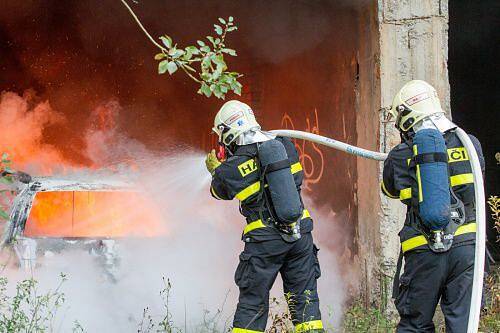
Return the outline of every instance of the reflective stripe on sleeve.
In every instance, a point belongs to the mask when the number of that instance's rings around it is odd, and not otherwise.
[[[261,186],[260,181],[259,181],[250,185],[238,193],[236,194],[236,198],[241,201],[243,201],[252,195],[260,191]]]
[[[412,250],[418,247],[428,244],[427,240],[423,235],[419,235],[411,238],[401,243],[402,251],[404,253],[408,251]],[[457,236],[468,233],[472,233],[476,232],[476,230],[477,226],[475,222],[471,222],[471,223],[458,227],[453,236]]]
[[[210,187],[210,191],[211,193],[216,199],[221,200],[223,199],[218,195],[217,194],[213,188],[214,187]]]
[[[323,324],[321,320],[313,320],[315,321],[310,321],[299,324],[295,326],[295,332],[298,333],[306,332],[312,330],[322,330],[323,328]]]
[[[302,166],[300,162],[297,162],[291,165],[291,173],[294,174],[303,170]]]
[[[405,188],[400,191],[399,199],[402,200],[411,199],[412,195],[412,191],[411,188]]]
[[[384,194],[393,199],[397,199],[398,197],[391,194],[390,194],[385,185],[383,181],[381,181],[380,185],[382,190]]]

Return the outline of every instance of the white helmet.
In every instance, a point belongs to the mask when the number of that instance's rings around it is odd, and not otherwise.
[[[232,100],[225,103],[218,112],[214,120],[214,126],[212,130],[219,136],[219,142],[227,146],[228,146],[244,133],[251,130],[260,130],[260,126],[257,122],[251,108],[246,104],[236,100]]]
[[[396,119],[395,127],[404,132],[408,131],[416,124],[424,119],[436,114],[444,114],[440,104],[439,98],[436,91],[431,85],[424,81],[420,80],[412,80],[404,85],[396,95],[393,100],[392,106],[390,110],[391,115]]]

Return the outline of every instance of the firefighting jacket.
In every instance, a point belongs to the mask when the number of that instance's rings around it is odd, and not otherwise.
[[[413,155],[412,150],[412,144],[411,140],[400,144],[391,150],[384,163],[383,178],[381,185],[382,192],[387,196],[394,199],[398,199],[408,207],[404,226],[399,234],[403,253],[413,250],[427,249],[427,239],[421,234],[422,227],[419,221],[417,210],[412,207],[418,201],[412,200],[412,188],[416,187],[416,176],[414,171],[410,166],[410,161]],[[475,216],[475,200],[473,178],[468,153],[455,132],[452,130],[445,133],[444,137],[447,148],[450,185],[456,196],[463,202],[465,210],[465,223],[455,231],[453,246],[466,242],[474,242],[476,229]],[[480,143],[473,135],[469,136],[474,145],[478,155],[483,173],[485,164]]]
[[[280,234],[276,228],[266,222],[268,218],[272,218],[272,212],[267,209],[262,213],[259,213],[266,205],[264,196],[261,191],[265,190],[266,185],[265,180],[261,182],[261,175],[257,158],[258,154],[258,149],[257,144],[249,144],[251,145],[238,146],[233,155],[216,168],[213,176],[210,190],[213,197],[220,200],[231,200],[235,198],[239,200],[240,204],[240,212],[246,219],[247,224],[243,232],[242,239],[246,241],[258,241],[281,238]],[[282,137],[275,138],[283,143],[289,158],[290,166],[290,171],[294,177],[295,183],[300,194],[301,187],[303,179],[303,171],[296,148],[290,139]],[[301,233],[311,232],[313,226],[309,211],[305,208],[300,223]],[[272,202],[267,201],[272,206]],[[261,188],[264,183],[264,189]]]

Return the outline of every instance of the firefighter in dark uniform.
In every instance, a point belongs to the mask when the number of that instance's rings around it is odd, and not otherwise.
[[[456,333],[467,331],[473,276],[475,245],[475,200],[473,178],[468,154],[454,131],[455,126],[444,115],[435,89],[424,81],[414,80],[406,84],[396,95],[390,112],[396,119],[396,127],[401,132],[402,143],[392,149],[384,163],[383,178],[381,189],[386,196],[399,200],[408,207],[404,226],[400,232],[401,252],[393,290],[393,295],[400,319],[396,332],[435,332],[433,317],[439,301],[445,318],[446,331]],[[442,134],[446,143],[449,183],[451,193],[464,215],[458,227],[442,238],[452,239],[451,247],[448,251],[436,252],[431,250],[431,246],[436,240],[431,232],[424,226],[416,208],[419,186],[415,171],[421,161],[415,165],[412,139],[421,128],[437,128]],[[479,157],[481,166],[484,173],[484,160],[479,142],[475,137],[470,136]],[[400,276],[401,260],[404,255],[404,273]]]
[[[245,244],[244,250],[239,257],[239,264],[235,273],[235,281],[240,291],[239,300],[233,321],[233,332],[238,333],[264,332],[268,318],[269,302],[269,293],[279,272],[283,281],[283,286],[296,332],[323,332],[317,289],[317,280],[320,276],[320,268],[317,256],[318,249],[313,242],[312,234],[313,222],[307,209],[301,203],[299,220],[291,226],[283,225],[277,221],[273,205],[266,193],[268,185],[262,176],[258,160],[258,146],[267,140],[277,140],[285,147],[288,158],[286,169],[293,174],[294,189],[300,193],[303,173],[296,148],[288,138],[274,137],[261,131],[250,107],[238,101],[228,101],[220,110],[215,118],[213,131],[219,136],[219,141],[229,156],[221,163],[214,149],[207,157],[206,164],[213,177],[210,191],[213,197],[220,200],[238,199],[240,203],[240,212],[245,218],[247,223],[241,236]]]

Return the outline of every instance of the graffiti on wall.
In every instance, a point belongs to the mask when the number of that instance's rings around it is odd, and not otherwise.
[[[310,191],[312,190],[311,186],[319,182],[323,176],[324,168],[324,154],[321,149],[317,144],[309,142],[305,140],[300,140],[294,139],[294,142],[299,154],[299,158],[304,171],[304,176],[303,189]],[[295,126],[300,121],[286,113],[282,116],[281,125],[283,129],[295,130],[296,129],[320,135],[319,120],[317,111],[315,108],[313,116],[305,115],[305,128],[301,129]]]

